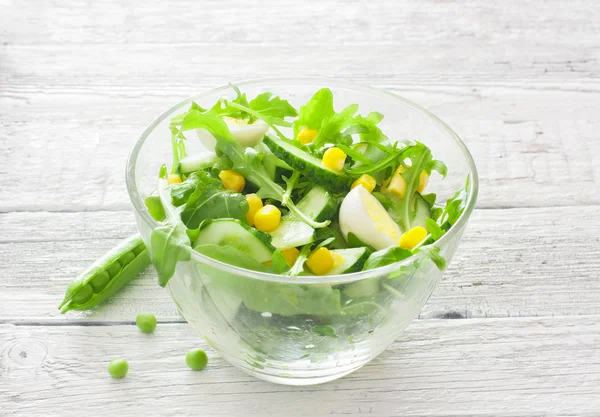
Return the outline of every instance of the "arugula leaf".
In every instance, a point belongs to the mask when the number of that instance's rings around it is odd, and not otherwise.
[[[196,189],[190,196],[181,214],[181,219],[188,228],[193,229],[199,227],[202,222],[206,220],[222,218],[227,218],[238,219],[246,223],[247,220],[248,204],[245,198],[242,194],[232,191],[223,189],[219,180],[216,184],[212,178],[198,176],[198,181]]]
[[[178,184],[171,185],[171,194],[173,205],[178,207],[186,203],[190,197],[197,189],[200,183],[204,186],[212,185],[219,186],[223,183],[218,179],[211,177],[206,171],[198,171],[191,174],[185,182]]]
[[[298,257],[296,261],[289,271],[288,270],[288,275],[295,276],[299,275],[304,272],[304,264],[308,258],[311,252],[311,246],[313,246],[309,244],[304,246],[303,246]]]
[[[329,248],[334,249],[344,249],[348,248],[348,244],[344,238],[338,223],[333,221],[327,228],[316,229],[315,234],[315,243],[319,243],[327,240],[333,238],[334,240],[329,244]]]
[[[425,253],[427,257],[429,257],[436,266],[442,271],[445,269],[447,264],[445,258],[441,255],[439,246],[429,245],[427,246],[423,246],[418,249],[419,252]]]
[[[427,230],[433,239],[436,240],[440,239],[446,232],[445,230],[441,228],[439,224],[433,219],[431,218],[427,218],[426,221],[426,226]]]
[[[353,248],[366,247],[371,251],[373,252],[374,248],[371,246],[365,243],[360,239],[353,233],[349,231],[347,238],[347,243],[349,248]]]
[[[468,197],[467,191],[469,183],[469,178],[465,187],[458,191],[456,193],[452,198],[448,199],[439,219],[439,223],[443,226],[447,224],[448,228],[456,223],[462,214],[466,206],[467,201]]]
[[[298,112],[287,100],[284,100],[277,96],[273,96],[269,91],[264,93],[260,94],[248,103],[248,107],[261,114],[268,117],[278,119],[283,119],[286,117],[293,117],[297,116]]]
[[[311,331],[319,335],[324,336],[337,338],[339,336],[337,336],[333,327],[329,325],[319,325],[321,326],[316,326],[312,327]]]
[[[155,220],[159,222],[164,220],[165,216],[165,212],[161,202],[159,196],[148,196],[144,201],[147,208],[150,214]]]
[[[343,109],[342,111],[331,116],[323,122],[318,134],[310,146],[314,148],[320,148],[325,144],[330,143],[336,146],[341,145],[351,146],[353,142],[351,134],[361,134],[361,139],[370,142],[382,142],[384,137],[383,133],[376,125],[384,117],[378,113],[370,113],[366,118],[356,114],[358,110],[358,104],[352,104]],[[368,162],[373,162],[369,159]]]
[[[279,274],[283,274],[287,273],[290,269],[285,258],[280,250],[276,250],[273,254],[272,259],[272,266],[273,272]]]
[[[335,112],[333,106],[333,94],[331,90],[327,88],[324,88],[317,91],[305,105],[300,107],[299,118],[293,123],[294,133],[295,138],[303,127],[320,130],[323,121],[333,116]]]
[[[187,261],[191,259],[191,247],[190,240],[186,232],[186,228],[179,218],[175,208],[170,201],[170,196],[168,192],[168,182],[165,176],[166,167],[161,167],[161,178],[159,181],[158,191],[161,202],[165,212],[165,221],[159,226],[152,231],[149,249],[153,263],[158,273],[159,285],[164,287],[173,275],[175,271],[176,266],[179,261]]]
[[[194,250],[202,254],[227,264],[233,265],[241,268],[263,272],[269,272],[269,268],[256,260],[249,255],[235,248],[228,246],[222,246],[209,244],[208,244],[194,246]]]
[[[364,265],[363,270],[373,269],[392,264],[405,259],[413,255],[413,254],[410,250],[399,247],[391,247],[384,249],[380,250],[371,254]]]

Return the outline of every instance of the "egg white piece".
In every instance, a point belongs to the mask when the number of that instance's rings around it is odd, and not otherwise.
[[[348,234],[351,232],[363,242],[372,246],[378,250],[384,249],[391,246],[397,246],[401,232],[399,227],[392,219],[380,202],[361,185],[359,185],[350,191],[346,196],[342,202],[339,213],[339,223],[345,239],[348,240]]]
[[[222,117],[223,120],[227,125],[232,135],[242,146],[249,147],[254,146],[261,142],[269,127],[264,121],[258,120],[251,124],[248,124],[246,120],[241,120],[228,117]],[[198,136],[203,145],[208,149],[214,149],[216,142],[216,140],[211,133],[204,129],[197,129]]]

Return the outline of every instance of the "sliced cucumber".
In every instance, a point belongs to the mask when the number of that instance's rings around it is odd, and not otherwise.
[[[320,222],[323,221],[332,219],[336,214],[338,205],[335,199],[323,187],[317,186],[309,191],[300,201],[297,205],[299,210],[313,220]]]
[[[284,161],[289,165],[317,183],[334,192],[348,191],[352,179],[342,172],[338,173],[331,171],[323,166],[322,161],[299,148],[285,141],[280,138],[267,133],[264,138],[264,142],[274,154],[276,156]]]
[[[286,218],[282,220],[278,228],[271,232],[270,234],[272,238],[271,243],[275,248],[281,250],[305,245],[311,243],[315,240],[315,229],[300,220]]]
[[[359,247],[361,248],[338,249],[331,251],[343,257],[343,261],[337,266],[331,269],[326,275],[335,275],[356,272],[361,270],[364,264],[370,255],[370,251],[365,247]]]
[[[282,175],[290,176],[293,169],[286,163],[280,159],[275,156],[265,144],[262,142],[255,146],[255,148],[258,152],[262,153],[262,160],[263,164],[270,176],[272,180],[279,180]]]
[[[195,242],[195,245],[205,245],[209,244],[223,246],[229,246],[239,250],[249,255],[260,263],[271,261],[275,248],[271,245],[269,236],[250,227],[242,223],[236,219],[219,219],[212,221],[200,230],[198,237]]]
[[[182,158],[179,162],[179,173],[185,174],[197,171],[208,168],[211,168],[222,161],[215,153],[211,152],[205,152],[201,153],[192,155]]]
[[[420,193],[416,193],[416,202],[415,200],[416,210],[415,217],[411,223],[411,227],[418,227],[416,226],[426,227],[426,219],[432,217],[430,204],[422,197]]]

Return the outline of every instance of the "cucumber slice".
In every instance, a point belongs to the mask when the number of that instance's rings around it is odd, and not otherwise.
[[[269,236],[240,222],[238,219],[218,219],[212,221],[207,225],[201,229],[193,246],[209,244],[223,246],[229,246],[239,250],[249,255],[257,261],[262,263],[272,260],[272,254],[275,249],[271,244]]]
[[[297,205],[299,210],[313,220],[320,222],[331,219],[336,215],[338,203],[323,187],[317,186],[309,191],[300,201]]]
[[[336,192],[348,191],[352,179],[343,173],[337,173],[327,169],[323,166],[322,161],[299,148],[285,141],[280,138],[267,133],[263,140],[272,152],[276,156],[284,161],[293,168],[299,171],[304,175],[329,190]]]
[[[211,168],[222,160],[214,153],[210,152],[201,153],[192,155],[182,158],[179,162],[179,173],[185,174],[197,171],[208,168]]]
[[[416,208],[416,212],[415,217],[411,223],[411,227],[418,227],[416,226],[426,227],[426,218],[432,218],[431,207],[427,201],[418,193],[416,193],[416,203],[415,201]]]
[[[370,251],[365,247],[358,248],[331,250],[344,258],[343,262],[339,265],[331,269],[326,275],[335,275],[356,272],[361,270],[364,264],[370,255]]]
[[[314,242],[315,238],[315,229],[308,225],[302,221],[294,219],[282,219],[279,227],[270,233],[272,238],[271,243],[275,248],[281,250],[305,245]]]

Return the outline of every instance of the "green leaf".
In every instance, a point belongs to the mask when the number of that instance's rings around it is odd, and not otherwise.
[[[235,248],[227,246],[222,246],[209,244],[194,246],[194,250],[202,254],[222,262],[242,268],[262,272],[270,272],[268,267],[257,261],[249,255]]]
[[[248,204],[245,198],[242,194],[228,190],[222,190],[213,185],[207,186],[199,185],[198,187],[190,197],[181,214],[181,219],[189,229],[196,229],[205,220],[224,218],[238,219],[244,222],[247,222],[246,214],[248,210]]]
[[[285,259],[285,258],[280,250],[278,250],[273,253],[272,262],[272,266],[273,272],[279,274],[283,274],[287,273],[290,269],[290,267]]]
[[[425,171],[430,175],[432,171],[436,171],[440,174],[441,174],[443,178],[445,178],[447,174],[447,166],[442,161],[438,160],[433,160],[425,167]]]
[[[454,225],[458,220],[464,211],[465,210],[468,197],[467,191],[468,183],[467,181],[467,186],[464,188],[456,192],[456,193],[452,198],[448,199],[439,219],[440,224],[443,225],[447,223],[450,226]]]
[[[150,251],[154,267],[158,272],[159,285],[164,287],[175,272],[176,264],[180,261],[187,261],[191,259],[190,245],[190,241],[186,233],[186,227],[180,222],[168,222],[152,230],[150,242]]]
[[[185,225],[181,222],[176,209],[170,202],[171,198],[168,189],[168,183],[166,178],[162,177],[159,181],[158,190],[160,200],[165,212],[165,221],[159,226],[153,230],[150,239],[150,246],[148,247],[153,263],[158,274],[159,285],[164,287],[173,275],[175,271],[176,266],[179,261],[188,261],[191,257],[191,246]],[[162,174],[163,168],[160,169]]]
[[[419,252],[425,253],[439,269],[443,271],[446,267],[446,260],[441,254],[440,248],[436,246],[432,245],[427,245],[429,246],[424,246],[419,248]]]
[[[369,247],[372,251],[374,249],[373,248],[366,244],[353,233],[349,231],[347,238],[347,243],[349,248]]]
[[[303,246],[298,257],[292,268],[288,271],[288,275],[295,276],[299,275],[304,272],[304,264],[308,258],[311,252],[311,244]]]
[[[438,223],[433,219],[431,218],[427,218],[426,221],[426,226],[427,230],[431,236],[434,240],[438,240],[440,238],[444,235],[446,231],[442,229]]]
[[[430,194],[421,195],[421,196],[429,205],[433,207],[436,201],[437,197],[438,196],[434,193],[430,193]]]
[[[328,227],[315,230],[315,243],[319,243],[327,240],[333,238],[334,240],[330,243],[328,247],[332,249],[344,249],[348,248],[348,245],[344,238],[339,226],[339,223],[333,221]]]
[[[205,171],[199,171],[192,173],[186,181],[180,184],[175,184],[171,186],[171,192],[172,202],[177,208],[187,202],[192,194],[200,187],[206,187],[212,185],[218,187],[222,185],[221,180],[212,177]]]
[[[248,105],[248,107],[265,116],[277,119],[283,119],[286,117],[295,117],[298,113],[296,109],[286,100],[284,100],[277,96],[273,96],[271,92],[265,92],[255,97]]]
[[[305,105],[300,107],[300,111],[298,119],[293,123],[294,131],[294,137],[296,137],[301,128],[305,127],[319,130],[323,122],[335,113],[333,106],[333,94],[331,90],[327,88],[324,88],[317,91]]]
[[[371,254],[364,265],[363,270],[374,269],[401,261],[408,258],[414,254],[410,250],[399,247],[390,247],[385,249],[380,250]]]
[[[337,336],[333,327],[329,325],[322,325],[318,326],[312,327],[311,331],[319,335],[324,336],[337,338]]]
[[[150,214],[156,221],[160,222],[165,219],[165,212],[161,202],[159,196],[148,196],[144,201],[147,208]]]

